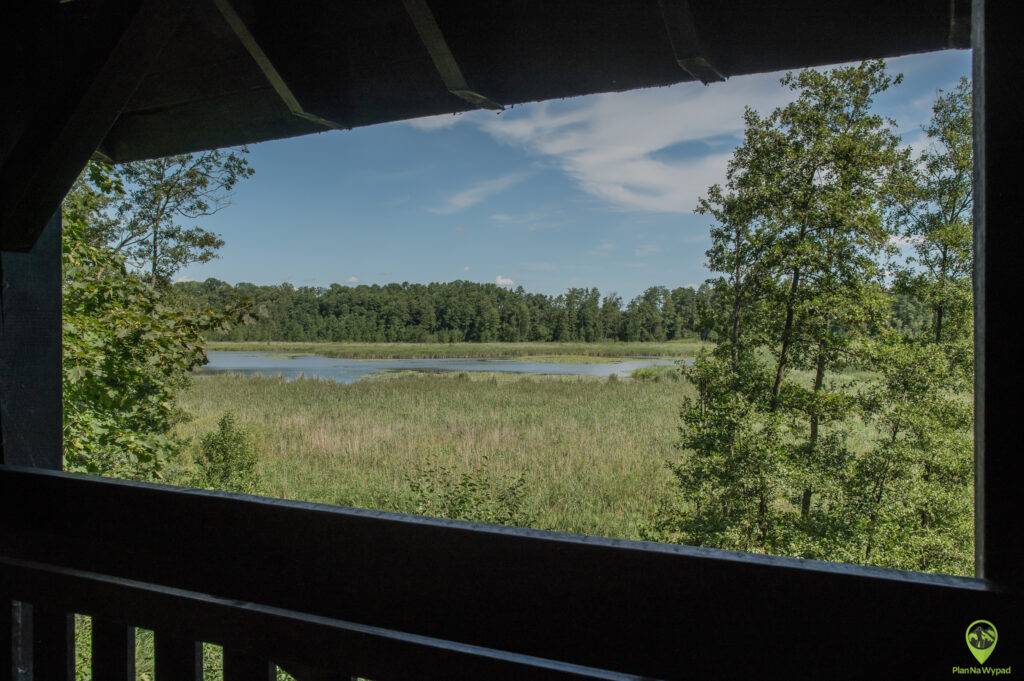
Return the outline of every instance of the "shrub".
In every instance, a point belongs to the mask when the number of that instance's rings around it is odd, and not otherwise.
[[[536,521],[524,506],[525,478],[521,475],[496,476],[485,471],[487,460],[485,456],[476,467],[461,474],[446,466],[430,463],[420,467],[408,480],[415,499],[417,513],[436,517],[522,527],[533,526]]]
[[[197,486],[247,493],[253,493],[258,489],[257,459],[252,439],[246,431],[238,426],[233,415],[227,412],[219,421],[217,430],[206,434],[202,437],[196,462],[198,470]]]

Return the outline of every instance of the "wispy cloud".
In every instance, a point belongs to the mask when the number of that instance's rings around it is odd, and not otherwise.
[[[495,283],[499,286],[503,287],[510,288],[515,285],[515,281],[511,278],[499,275],[495,279]]]
[[[527,108],[524,113],[473,120],[479,127],[501,141],[553,160],[585,191],[621,209],[689,213],[710,184],[722,181],[730,153],[729,137],[738,140],[743,128],[742,113],[747,104],[764,112],[787,101],[792,95],[778,84],[777,73],[732,79],[728,84],[706,87],[694,84],[585,97],[567,103],[543,103]],[[672,157],[672,147],[696,142],[698,151]]]
[[[581,189],[617,209],[663,213],[690,213],[709,185],[723,181],[728,160],[743,131],[742,113],[747,105],[763,113],[792,100],[794,93],[778,83],[780,72],[731,78],[727,83],[705,86],[695,83],[617,93],[593,95],[559,102],[543,102],[513,109],[496,116],[488,112],[473,112],[459,116],[432,117],[409,122],[421,130],[438,130],[462,123],[474,126],[506,144],[522,148],[567,173]],[[909,144],[918,154],[923,144],[919,126],[926,117],[935,93],[929,92],[899,104],[891,112]],[[925,55],[890,60],[891,71],[913,74],[934,69],[937,58],[956,62],[963,57]]]
[[[480,203],[492,196],[508,189],[523,181],[529,176],[525,173],[514,173],[478,182],[463,190],[449,196],[441,206],[429,209],[432,213],[441,214],[451,214],[464,210]]]
[[[656,254],[662,251],[660,245],[647,243],[638,245],[634,250],[634,255],[637,257],[644,257]]]
[[[561,216],[562,210],[544,210],[535,210],[517,214],[501,213],[495,213],[488,217],[494,222],[510,225],[525,225],[526,229],[531,232],[550,231],[557,230],[567,223]]]
[[[360,280],[358,276],[352,275],[352,276],[347,277],[346,282],[351,284],[358,283]]]

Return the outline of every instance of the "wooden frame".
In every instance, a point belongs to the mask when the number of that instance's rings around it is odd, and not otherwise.
[[[1024,244],[1017,234],[1018,163],[1024,152],[1019,126],[1019,60],[1011,4],[977,1],[974,9],[976,170],[976,456],[977,578],[971,579],[506,528],[84,477],[11,465],[53,460],[54,402],[60,395],[52,329],[60,291],[43,286],[43,309],[11,302],[9,295],[41,272],[3,255],[5,294],[0,354],[5,371],[0,400],[5,461],[0,476],[0,679],[34,642],[35,679],[69,679],[67,613],[91,613],[101,625],[96,679],[128,679],[125,657],[131,625],[152,627],[158,632],[158,681],[196,677],[196,641],[224,644],[231,662],[228,680],[259,675],[274,661],[310,679],[360,675],[376,679],[463,677],[492,678],[946,678],[952,667],[973,665],[962,639],[967,622],[984,617],[999,626],[999,647],[989,666],[1019,665],[1024,644],[1024,538],[1020,525],[1020,454],[1024,438],[1013,397],[1021,384],[1014,338]],[[34,635],[27,640],[23,625],[1,615],[12,600],[36,605]],[[32,385],[16,378],[19,358],[35,356],[45,382]],[[52,274],[60,253],[37,244],[33,253]],[[37,343],[32,327],[51,330]],[[32,395],[50,408],[30,408]],[[33,439],[44,459],[32,458]],[[14,448],[11,428],[23,439]]]

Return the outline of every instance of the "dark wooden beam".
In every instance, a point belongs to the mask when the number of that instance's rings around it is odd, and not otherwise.
[[[191,4],[189,0],[105,0],[101,2],[54,5],[26,35],[7,36],[8,40],[49,42],[56,53],[38,63],[32,50],[24,50],[21,61],[8,67],[32,73],[31,91],[7,94],[25,99],[23,114],[28,117],[0,169],[0,251],[28,251],[99,144],[174,31],[174,27]],[[26,26],[14,22],[8,29],[26,31]]]
[[[56,469],[62,468],[61,324],[61,220],[58,212],[51,220],[28,253],[0,252],[0,463]]]
[[[1021,594],[981,580],[651,543],[562,534],[158,486],[48,471],[0,468],[0,553],[6,556],[204,594],[234,603],[244,602],[396,632],[584,666],[658,678],[740,678],[854,679],[869,676],[892,678],[938,678],[949,674],[949,664],[974,664],[963,639],[966,625],[981,616],[999,626],[999,658],[1009,665],[1024,649]],[[153,604],[162,621],[131,619],[139,626],[158,630],[186,617],[194,637],[266,655],[277,662],[303,662],[308,658],[286,654],[290,640],[265,645],[241,632],[226,639],[203,628],[201,614],[191,601],[174,606]],[[371,678],[392,678],[387,661],[376,662],[361,633],[315,664]],[[86,613],[116,617],[117,607],[133,608],[138,594],[128,590],[108,605],[119,589],[112,585],[107,593],[93,593]],[[239,626],[211,612],[209,626],[223,632]],[[36,583],[56,595],[55,579],[40,577]],[[705,645],[706,640],[728,640],[728,645]],[[22,574],[8,588],[26,584]]]
[[[229,0],[213,0],[216,6],[226,21],[258,66],[269,83],[293,115],[318,124],[329,129],[344,129],[338,123],[319,116],[306,110],[297,98],[285,80],[255,38],[242,18]]]
[[[574,680],[636,681],[636,676],[444,640],[246,602],[49,565],[6,559],[0,554],[0,590],[11,588],[18,596],[55,603],[65,608],[109,616],[125,613],[155,632],[156,681],[202,681],[202,652],[194,637],[230,648],[255,649],[279,659],[299,659],[305,663],[281,666],[296,673],[299,681],[340,681],[351,677],[348,673],[323,670],[355,667],[363,677],[413,681],[423,679]],[[190,632],[191,636],[161,635],[164,628]],[[256,676],[249,679],[263,678],[263,666],[253,666]],[[229,665],[225,659],[225,681]]]
[[[702,46],[689,4],[688,0],[658,0],[668,38],[674,57],[681,68],[706,85],[712,82],[720,82],[726,80],[726,76],[711,62]]]
[[[1019,591],[1024,589],[1024,532],[1020,531],[1024,508],[1020,489],[1024,478],[1024,430],[1021,426],[1019,407],[1014,407],[1013,396],[1019,394],[1022,376],[1016,330],[1024,287],[1020,269],[1024,258],[1024,241],[1020,236],[1020,160],[1024,153],[1024,141],[1020,129],[1020,103],[1024,90],[1019,76],[1024,65],[1019,48],[1018,21],[1011,11],[1015,6],[992,0],[975,0],[973,21],[974,63],[973,73],[975,156],[974,211],[975,227],[975,424],[976,554],[978,575]]]
[[[454,95],[478,107],[495,110],[504,110],[503,106],[470,88],[426,0],[403,0],[404,5],[417,31],[447,89]]]

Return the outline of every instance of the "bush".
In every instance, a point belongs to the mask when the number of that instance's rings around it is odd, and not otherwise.
[[[416,502],[416,513],[429,516],[521,527],[533,526],[536,520],[524,507],[525,478],[521,475],[496,476],[485,471],[487,460],[485,456],[474,469],[460,474],[446,466],[430,463],[419,468],[408,480]]]
[[[257,458],[252,439],[246,431],[238,426],[233,415],[227,412],[219,421],[217,430],[202,436],[196,463],[198,471],[196,486],[207,487],[222,490],[249,493],[255,493],[258,487]]]
[[[662,380],[677,382],[682,378],[679,366],[664,366],[654,365],[636,369],[631,373],[631,377],[635,380],[645,382],[659,382]]]

